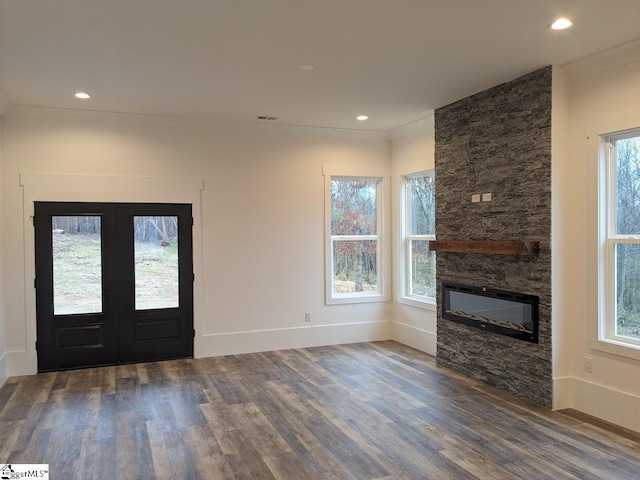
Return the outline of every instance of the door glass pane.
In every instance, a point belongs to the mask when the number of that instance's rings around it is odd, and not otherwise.
[[[134,216],[135,305],[135,310],[142,310],[168,308],[179,308],[178,235],[178,216]]]
[[[84,215],[80,216],[52,216],[53,275],[54,315],[97,313],[102,312],[102,282],[101,217],[94,215]]]

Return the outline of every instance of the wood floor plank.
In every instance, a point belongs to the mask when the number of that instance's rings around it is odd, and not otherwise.
[[[235,444],[236,450],[240,453],[227,455],[226,458],[237,477],[243,478],[262,479],[266,480],[276,478],[258,451],[248,444],[246,433],[240,430],[236,430],[227,433],[231,442]]]
[[[82,451],[84,463],[84,470],[80,473],[86,478],[107,478],[108,475],[113,475],[116,458],[116,398],[109,386],[105,386],[103,381],[101,389],[101,394],[97,408],[97,415],[95,415],[95,430],[89,433],[93,437],[83,438],[83,442],[93,454],[92,458],[85,453],[84,447]]]
[[[191,463],[191,458],[183,447],[183,439],[186,438],[186,432],[174,422],[161,420],[146,421],[146,427],[149,440],[149,446],[153,462],[153,466],[155,478],[168,480],[178,478],[193,478],[195,470]]]
[[[338,478],[343,478],[347,480],[357,479],[354,473],[344,467],[336,456],[329,450],[325,448],[323,443],[316,435],[313,431],[303,424],[303,417],[292,411],[283,411],[278,420],[292,433],[303,449],[299,455],[317,470],[324,476],[332,477],[339,474]],[[287,441],[294,451],[299,452],[296,441]],[[282,437],[291,440],[280,430]],[[276,425],[275,420],[271,418],[272,424]]]
[[[282,415],[274,415],[269,418],[272,427],[277,431],[287,444],[291,451],[284,455],[279,455],[278,458],[281,459],[286,457],[290,458],[293,454],[297,458],[299,462],[305,465],[305,470],[312,472],[314,475],[327,473],[328,469],[323,464],[322,460],[318,459],[305,445],[301,439],[300,429],[290,425]]]
[[[185,448],[189,456],[193,469],[193,478],[202,479],[221,479],[234,478],[233,472],[230,467],[215,438],[214,434],[207,425],[201,425],[188,427],[188,432],[186,433]]]
[[[12,381],[14,382],[7,381],[2,389],[0,389],[0,412],[3,411],[13,395],[20,384],[18,381]]]
[[[406,428],[395,428],[398,426],[392,422],[384,423],[372,423],[355,420],[349,420],[349,425],[360,433],[366,441],[375,447],[401,469],[402,473],[411,478],[445,478],[468,479],[474,478],[450,461],[439,454],[442,448],[435,438],[426,438],[410,434]],[[386,468],[392,469],[385,463]]]
[[[8,458],[8,460],[1,463],[49,463],[41,459],[47,458],[47,454],[50,438],[52,433],[52,429],[36,429],[31,437],[29,444],[25,448],[12,450]]]
[[[303,458],[300,457],[293,452],[288,452],[276,455],[268,456],[264,456],[263,459],[266,464],[275,477],[280,480],[299,480],[303,479],[307,480],[320,479],[322,478],[321,474],[314,470],[312,466],[308,465]]]
[[[438,366],[431,356],[394,342],[374,342],[229,356],[88,369],[10,378],[0,390],[0,463],[49,463],[53,478],[174,479],[281,479],[306,480],[513,479],[524,480],[597,479],[636,480],[640,477],[640,435],[574,411],[552,412]]]
[[[14,421],[0,421],[0,458],[8,458],[12,451],[19,449],[16,447],[18,438],[23,434],[23,425],[26,420],[18,420]]]

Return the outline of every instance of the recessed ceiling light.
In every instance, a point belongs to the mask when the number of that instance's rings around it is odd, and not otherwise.
[[[299,66],[300,70],[305,71],[309,71],[314,69],[315,67],[312,65],[308,64],[304,64]]]
[[[366,115],[360,115],[355,118],[360,121],[364,121],[368,120],[369,117]]]
[[[76,98],[81,99],[88,99],[92,97],[88,94],[89,93],[84,92],[76,92],[75,95]]]
[[[572,25],[572,23],[569,19],[565,18],[560,18],[556,20],[550,25],[550,29],[557,30],[562,30],[568,28]]]

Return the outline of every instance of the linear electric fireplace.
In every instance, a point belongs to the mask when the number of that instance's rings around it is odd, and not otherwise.
[[[477,328],[535,343],[538,343],[538,308],[539,300],[537,296],[473,286],[462,285],[445,282],[442,289],[442,318]]]

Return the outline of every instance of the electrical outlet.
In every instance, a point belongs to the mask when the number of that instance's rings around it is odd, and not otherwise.
[[[592,357],[586,357],[585,355],[584,360],[584,371],[590,373],[591,373],[593,368],[593,363],[592,365],[593,360]]]
[[[311,312],[305,312],[305,322],[311,322],[312,320],[312,316]]]
[[[488,202],[492,201],[492,193],[483,193],[482,196],[482,201],[484,202]]]
[[[477,203],[481,201],[481,195],[479,194],[472,194],[471,199],[472,203]]]

